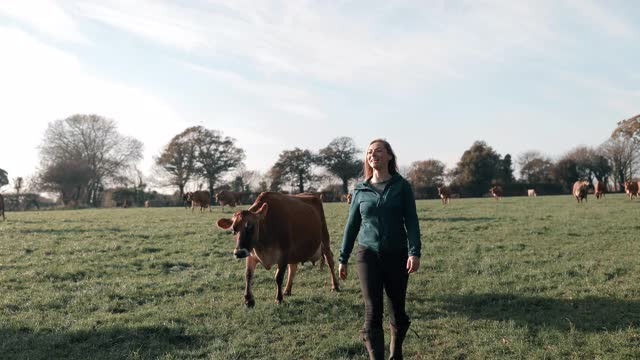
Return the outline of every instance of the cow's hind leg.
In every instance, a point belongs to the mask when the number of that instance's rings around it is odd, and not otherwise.
[[[292,287],[293,280],[296,274],[298,266],[297,264],[289,264],[288,267],[287,281],[284,293],[285,296],[290,296]]]
[[[252,284],[255,272],[257,261],[253,256],[248,256],[246,262],[245,283],[244,302],[247,307],[255,307],[255,301],[252,292]]]
[[[339,285],[334,269],[335,264],[334,262],[333,255],[330,250],[328,250],[328,254],[325,254],[324,256],[329,268],[332,285],[331,291],[339,291]]]
[[[287,262],[286,262],[278,264],[278,265],[275,276],[276,285],[277,289],[276,294],[276,303],[278,304],[282,303],[283,299],[283,294],[282,287],[284,278],[284,274],[287,267]]]

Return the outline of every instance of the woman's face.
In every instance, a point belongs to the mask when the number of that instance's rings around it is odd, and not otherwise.
[[[388,169],[388,165],[390,160],[392,159],[390,154],[387,151],[384,144],[380,142],[375,142],[368,147],[367,152],[366,158],[368,163],[373,169],[377,170]]]

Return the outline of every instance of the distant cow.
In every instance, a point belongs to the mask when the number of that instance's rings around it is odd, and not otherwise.
[[[205,208],[209,208],[210,213],[212,210],[210,206],[210,195],[209,191],[203,190],[205,191],[200,191],[190,192],[186,194],[188,195],[187,200],[191,202],[191,208],[193,213],[195,207],[200,206],[200,212],[203,212]]]
[[[0,214],[2,215],[3,221],[6,220],[5,215],[5,209],[4,198],[0,193]]]
[[[276,302],[281,303],[284,295],[290,294],[298,263],[324,261],[328,263],[333,290],[338,290],[339,286],[334,271],[334,261],[330,246],[330,240],[322,203],[319,197],[301,194],[295,195],[286,195],[275,192],[265,192],[260,194],[252,206],[247,210],[236,212],[231,219],[222,218],[217,221],[218,228],[233,230],[236,243],[234,254],[235,258],[246,258],[245,288],[244,301],[246,306],[253,307],[255,302],[252,292],[252,282],[257,263],[261,263],[269,271],[273,265],[277,265],[276,278]],[[288,265],[289,269],[286,287],[283,294],[282,287],[285,269]]]
[[[537,195],[536,191],[534,190],[536,189],[528,189],[527,191],[527,195],[530,197],[536,197]]]
[[[596,198],[597,199],[604,198],[606,191],[606,185],[604,182],[598,181],[595,185],[594,193]]]
[[[492,195],[496,200],[500,200],[502,198],[503,194],[503,190],[501,186],[496,185],[491,187],[490,192]]]
[[[636,197],[638,196],[639,184],[638,182],[634,181],[625,181],[624,184],[625,192],[629,198],[630,199],[631,199],[635,196]]]
[[[572,193],[575,197],[578,203],[582,203],[582,200],[587,201],[588,188],[589,182],[587,181],[576,181],[573,186],[573,190]]]
[[[145,200],[144,205],[145,208],[149,208],[150,206],[150,202],[149,200]]]
[[[224,190],[215,194],[215,200],[221,205],[223,212],[225,204],[231,207],[235,207],[237,204],[241,204],[241,200],[244,193],[238,192],[232,192]]]
[[[449,187],[443,186],[438,186],[437,189],[438,189],[438,193],[441,199],[442,204],[444,205],[449,203],[449,200],[451,196]]]

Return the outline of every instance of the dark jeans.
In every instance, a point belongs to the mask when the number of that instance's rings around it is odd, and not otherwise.
[[[379,253],[359,245],[357,256],[357,268],[365,304],[365,330],[382,329],[383,311],[383,289],[387,296],[387,307],[389,312],[391,324],[396,327],[402,327],[408,325],[409,319],[405,311],[405,305],[408,276],[406,265],[408,256],[406,251],[398,253]]]

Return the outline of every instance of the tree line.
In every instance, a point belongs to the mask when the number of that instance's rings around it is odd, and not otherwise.
[[[35,175],[26,186],[31,190],[57,193],[64,205],[100,206],[106,191],[116,189],[113,193],[133,197],[135,202],[141,203],[150,197],[147,182],[157,187],[169,187],[175,189],[175,198],[182,198],[188,186],[207,189],[211,195],[221,189],[246,192],[277,191],[305,192],[323,190],[339,195],[348,193],[351,182],[362,178],[363,152],[350,137],[337,137],[325,147],[317,151],[295,147],[281,152],[277,160],[264,175],[245,168],[245,153],[233,138],[226,136],[220,131],[199,126],[190,127],[173,137],[154,158],[154,176],[147,181],[136,164],[142,159],[143,144],[139,140],[119,133],[115,121],[96,115],[77,114],[49,124],[40,146],[40,164]],[[516,193],[532,187],[548,193],[566,193],[575,180],[604,181],[613,190],[618,190],[623,182],[633,177],[640,163],[640,116],[619,122],[608,139],[598,147],[577,146],[555,160],[539,151],[531,150],[519,155],[515,162],[519,169],[519,178],[515,178],[514,161],[510,154],[500,155],[484,141],[476,141],[462,155],[456,166],[449,170],[442,161],[435,159],[417,161],[400,170],[413,186],[418,198],[436,197],[436,186],[448,184],[463,196],[483,196],[491,185],[499,184]],[[12,181],[18,195],[25,186],[25,178],[17,177]],[[0,169],[0,187],[9,184],[7,171]]]

